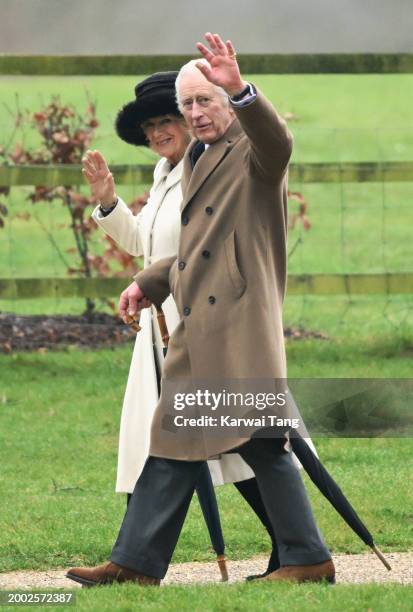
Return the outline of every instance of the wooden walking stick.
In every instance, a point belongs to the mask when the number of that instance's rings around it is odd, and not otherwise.
[[[157,319],[159,328],[161,335],[164,348],[164,355],[165,357],[169,342],[169,338],[170,338],[167,326],[164,312],[160,306],[155,305],[157,313]]]
[[[167,327],[164,313],[161,307],[155,306],[157,313],[157,318],[160,331],[164,348],[164,352],[165,354],[168,347],[169,339],[169,335]],[[133,314],[133,316],[126,314],[126,322],[134,331],[138,332],[142,329],[140,325],[140,312]]]

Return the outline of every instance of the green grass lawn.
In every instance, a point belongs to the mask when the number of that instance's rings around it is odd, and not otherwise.
[[[0,497],[2,501],[0,513],[0,571],[19,569],[43,569],[101,562],[109,555],[124,511],[125,498],[114,493],[119,413],[132,347],[124,347],[113,351],[83,352],[72,350],[55,353],[0,356]],[[321,610],[409,610],[412,588],[399,585],[359,585],[330,587],[311,585],[236,584],[231,586],[218,584],[207,586],[170,586],[159,589],[145,589],[131,585],[76,591],[76,608],[82,610],[205,610]],[[371,530],[377,544],[385,551],[405,551],[413,548],[412,506],[413,499],[411,483],[413,439],[316,439],[320,456]],[[287,343],[290,376],[354,376],[356,371],[366,376],[410,376],[409,348],[405,341],[371,340],[359,345],[344,336],[333,341],[307,340]],[[238,559],[269,553],[269,538],[231,484],[217,489],[228,559]],[[305,477],[317,521],[332,552],[357,553],[367,550]],[[214,559],[198,502],[194,498],[173,558],[174,562]]]
[[[413,137],[413,128],[410,102],[413,90],[413,75],[247,75],[270,99],[281,113],[292,112],[296,118],[291,124],[296,138],[294,161],[328,161],[332,159],[351,161],[397,159],[411,159],[411,148]],[[86,91],[90,93],[97,106],[97,114],[101,123],[99,145],[112,162],[147,161],[155,157],[146,149],[136,149],[136,154],[132,155],[133,149],[114,135],[113,122],[117,112],[124,104],[134,98],[134,87],[144,76],[27,77],[0,76],[1,93],[0,122],[0,140],[7,140],[12,131],[10,111],[16,109],[16,95],[21,109],[36,110],[49,100],[51,94],[59,94],[64,102],[74,104],[80,112],[87,107]],[[31,134],[26,134],[27,143],[33,142]]]
[[[306,610],[313,612],[325,611],[334,612],[358,612],[362,611],[387,612],[392,609],[401,612],[410,612],[413,587],[402,585],[337,585],[333,587],[316,585],[262,584],[222,584],[207,586],[170,586],[159,588],[148,588],[129,585],[105,587],[100,589],[77,589],[75,609],[80,611],[125,612],[132,610],[148,610],[156,612],[167,610],[175,612],[234,612],[256,610],[262,611],[299,612]],[[74,606],[40,607],[35,609],[58,611],[63,609],[71,610]]]
[[[47,568],[99,562],[108,556],[124,511],[125,498],[114,494],[119,414],[131,349],[127,347],[113,351],[85,352],[76,351],[42,354],[22,354],[0,357],[1,386],[0,401],[0,459],[2,467],[0,482],[1,515],[0,567],[2,571],[20,568]],[[407,550],[413,547],[413,528],[412,524],[413,490],[407,485],[411,480],[413,441],[404,439],[320,439],[316,441],[320,455],[371,529],[379,545],[385,550]],[[343,344],[327,346],[315,340],[289,344],[290,377],[302,376],[302,361],[312,362],[311,376],[323,375],[327,364],[335,363],[334,376],[353,376],[354,364],[369,366],[369,376],[391,375],[393,361],[382,355],[371,364],[369,351],[362,348],[351,351]],[[246,558],[269,550],[269,539],[231,485],[219,488],[218,495],[229,558]],[[333,552],[361,552],[366,548],[340,520],[312,484],[307,483],[319,524]],[[213,557],[198,502],[194,500],[174,557],[174,561],[207,560]],[[399,357],[399,368],[403,368],[403,357]]]

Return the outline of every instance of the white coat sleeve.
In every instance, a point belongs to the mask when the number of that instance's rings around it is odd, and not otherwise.
[[[149,205],[163,162],[163,157],[156,165],[154,171],[154,184],[151,189],[149,195],[148,202],[143,209],[138,215],[134,215],[122,199],[118,197],[118,203],[112,212],[106,216],[103,216],[98,205],[93,211],[92,217],[99,226],[122,248],[131,255],[136,256],[142,256],[144,253],[142,235],[142,221],[145,208]]]
[[[95,221],[110,237],[114,239],[117,244],[131,255],[138,256],[143,255],[143,246],[140,231],[140,224],[142,212],[135,216],[122,199],[118,197],[118,203],[112,212],[108,216],[103,216],[98,205],[93,211],[92,217]]]

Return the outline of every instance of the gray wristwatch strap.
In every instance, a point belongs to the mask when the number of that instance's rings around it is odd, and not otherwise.
[[[103,207],[102,204],[100,204],[99,209],[101,213],[104,217],[109,215],[114,209],[118,203],[118,199],[116,199],[116,201],[108,208]]]

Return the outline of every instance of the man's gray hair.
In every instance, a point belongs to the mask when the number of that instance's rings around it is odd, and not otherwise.
[[[179,90],[181,79],[184,74],[191,73],[199,72],[199,70],[196,66],[196,63],[202,63],[209,66],[208,61],[204,58],[191,60],[182,66],[177,76],[175,84],[176,97],[176,101],[179,109],[182,113],[182,106],[181,101],[179,95]],[[221,95],[226,105],[230,104],[229,103],[229,96],[221,86],[213,85],[216,92]]]

